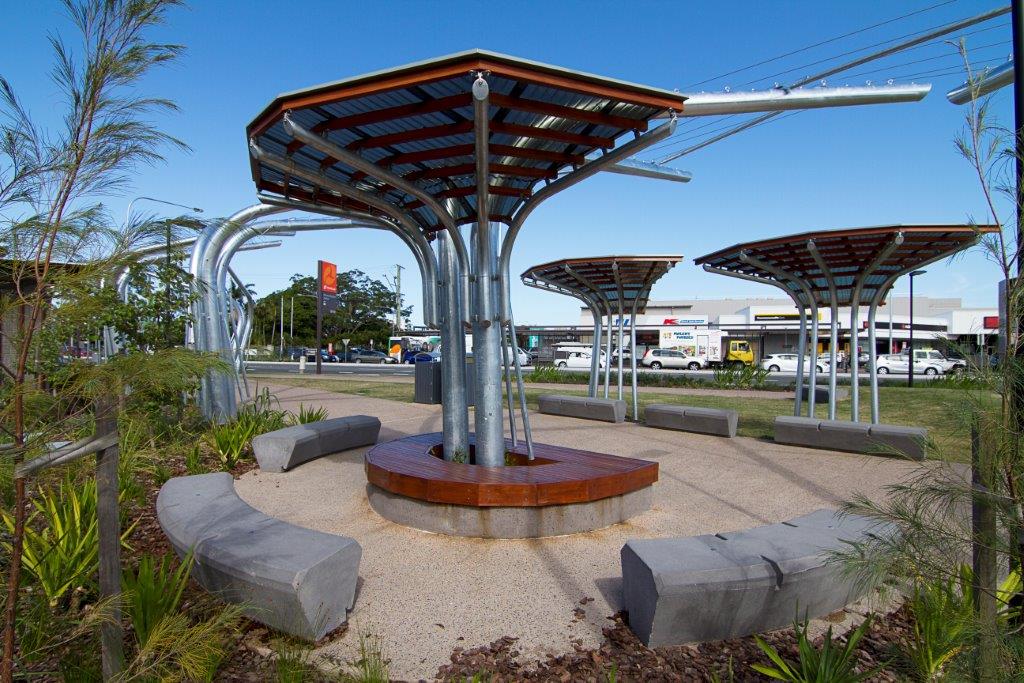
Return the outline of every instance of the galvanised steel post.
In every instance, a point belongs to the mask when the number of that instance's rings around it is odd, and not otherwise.
[[[829,289],[830,305],[830,353],[828,419],[832,420],[836,419],[837,358],[838,334],[838,300],[837,289],[833,275],[817,249],[813,240],[809,240],[806,247],[821,271]]]
[[[600,379],[601,336],[602,332],[602,315],[599,304],[592,298],[587,302],[593,318],[593,330],[592,351],[591,368],[588,391],[589,396],[596,398]]]
[[[810,299],[811,331],[811,350],[809,360],[808,377],[808,417],[814,418],[816,399],[817,364],[818,356],[818,336],[819,326],[817,301],[813,298],[813,292]]]
[[[868,317],[870,354],[869,359],[871,414],[871,423],[876,424],[880,422],[877,369],[876,330],[875,332],[877,308],[887,292],[889,282],[879,288],[870,303]]]
[[[617,367],[617,400],[623,400],[623,367],[624,315],[623,298],[624,294],[623,289],[619,275],[618,263],[613,261],[612,270],[617,290],[618,325],[617,328],[617,350],[618,354]]]
[[[605,361],[604,384],[603,398],[609,398],[610,390],[610,373],[612,353],[612,338],[614,322],[610,301],[608,302],[606,310],[607,320],[607,326],[605,344]]]
[[[504,465],[504,445],[500,375],[500,356],[501,336],[499,327],[500,317],[496,308],[496,271],[497,255],[492,233],[498,228],[489,219],[489,87],[482,74],[478,74],[472,86],[474,110],[474,127],[476,162],[477,204],[477,220],[474,238],[474,270],[475,309],[471,318],[474,324],[474,362],[476,367],[475,426],[475,463],[480,466],[496,467]]]
[[[804,368],[804,356],[806,352],[806,343],[807,319],[806,310],[795,295],[794,300],[797,306],[799,315],[799,330],[798,353],[796,376],[796,390],[794,411],[796,416],[802,416],[802,411]]]
[[[641,292],[638,292],[632,306],[630,324],[630,348],[631,390],[633,409],[633,415],[634,421],[639,422],[638,393],[638,383],[636,361],[636,327],[637,305],[640,299]]]
[[[469,454],[465,359],[465,336],[460,313],[462,309],[459,264],[451,236],[442,231],[438,236],[439,265],[441,281],[439,304],[442,340],[441,351],[442,412],[444,459],[451,461],[457,452],[468,459]]]

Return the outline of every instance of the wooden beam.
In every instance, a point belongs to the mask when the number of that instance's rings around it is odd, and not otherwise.
[[[403,178],[410,181],[435,178],[442,178],[469,175],[475,174],[475,163],[470,163],[447,166],[443,166],[420,170],[408,173]],[[557,171],[541,168],[513,165],[489,164],[489,174],[511,176],[536,179],[557,177]]]
[[[491,133],[512,135],[524,137],[544,139],[595,148],[614,148],[615,142],[613,138],[580,134],[566,131],[502,122],[491,122],[490,128]]]
[[[347,149],[354,150],[384,147],[405,142],[417,141],[469,133],[473,130],[473,123],[470,119],[464,122],[419,128],[357,140],[347,145]]]

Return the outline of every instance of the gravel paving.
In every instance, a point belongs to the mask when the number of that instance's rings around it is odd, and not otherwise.
[[[833,507],[856,492],[881,498],[885,486],[907,477],[917,466],[900,460],[799,448],[743,437],[731,439],[652,429],[630,423],[615,425],[531,413],[534,437],[539,442],[654,460],[661,466],[652,509],[626,523],[591,533],[535,540],[487,540],[441,536],[398,526],[377,516],[366,503],[362,448],[328,456],[283,474],[246,473],[237,480],[238,495],[258,509],[294,524],[356,538],[363,548],[359,591],[348,631],[317,649],[322,655],[353,657],[360,631],[381,636],[394,678],[408,679],[432,678],[454,649],[484,646],[508,635],[515,638],[520,657],[530,660],[601,645],[608,617],[621,610],[619,550],[628,539],[713,533],[778,522],[824,507]],[[299,404],[325,406],[332,417],[356,414],[376,415],[382,422],[380,441],[440,429],[441,407],[397,402],[270,384],[283,408],[297,410]]]

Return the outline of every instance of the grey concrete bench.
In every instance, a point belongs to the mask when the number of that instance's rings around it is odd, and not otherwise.
[[[816,403],[821,404],[827,404],[829,400],[829,387],[819,385],[815,387],[814,394]],[[849,391],[846,387],[836,387],[836,400],[840,401],[849,397]],[[802,387],[801,396],[804,401],[809,400],[810,387],[806,385]]]
[[[644,412],[645,422],[647,426],[731,437],[736,435],[738,420],[738,411],[711,408],[683,406],[670,404],[651,404],[646,407]]]
[[[630,627],[647,646],[654,647],[739,637],[792,625],[794,619],[817,618],[841,608],[859,598],[863,592],[829,560],[828,553],[870,535],[873,522],[859,517],[838,518],[833,511],[823,509],[790,521],[736,532],[681,538],[629,540],[621,551],[624,604]]]
[[[191,549],[194,553],[193,578],[207,590],[228,602],[242,604],[248,616],[280,631],[315,641],[344,623],[354,603],[362,547],[355,540],[295,526],[257,511],[236,496],[232,476],[226,472],[171,478],[160,490],[157,501],[157,516],[164,533],[179,556],[184,557]]]
[[[252,441],[254,453],[262,472],[283,472],[303,463],[335,452],[376,443],[381,425],[378,418],[364,415],[356,415],[297,425],[256,436]]]
[[[618,423],[625,421],[626,409],[626,403],[622,400],[564,395],[547,394],[538,397],[539,411],[543,413]]]
[[[898,452],[914,460],[925,459],[928,431],[924,428],[791,416],[780,416],[775,419],[774,439],[780,443],[869,454],[882,454]]]

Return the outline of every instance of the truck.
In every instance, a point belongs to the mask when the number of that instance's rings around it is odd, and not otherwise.
[[[680,351],[688,358],[692,358],[703,368],[711,368],[729,365],[738,365],[751,366],[754,362],[754,354],[748,341],[739,339],[729,339],[726,330],[697,329],[678,327],[665,327],[660,330],[659,348]]]

